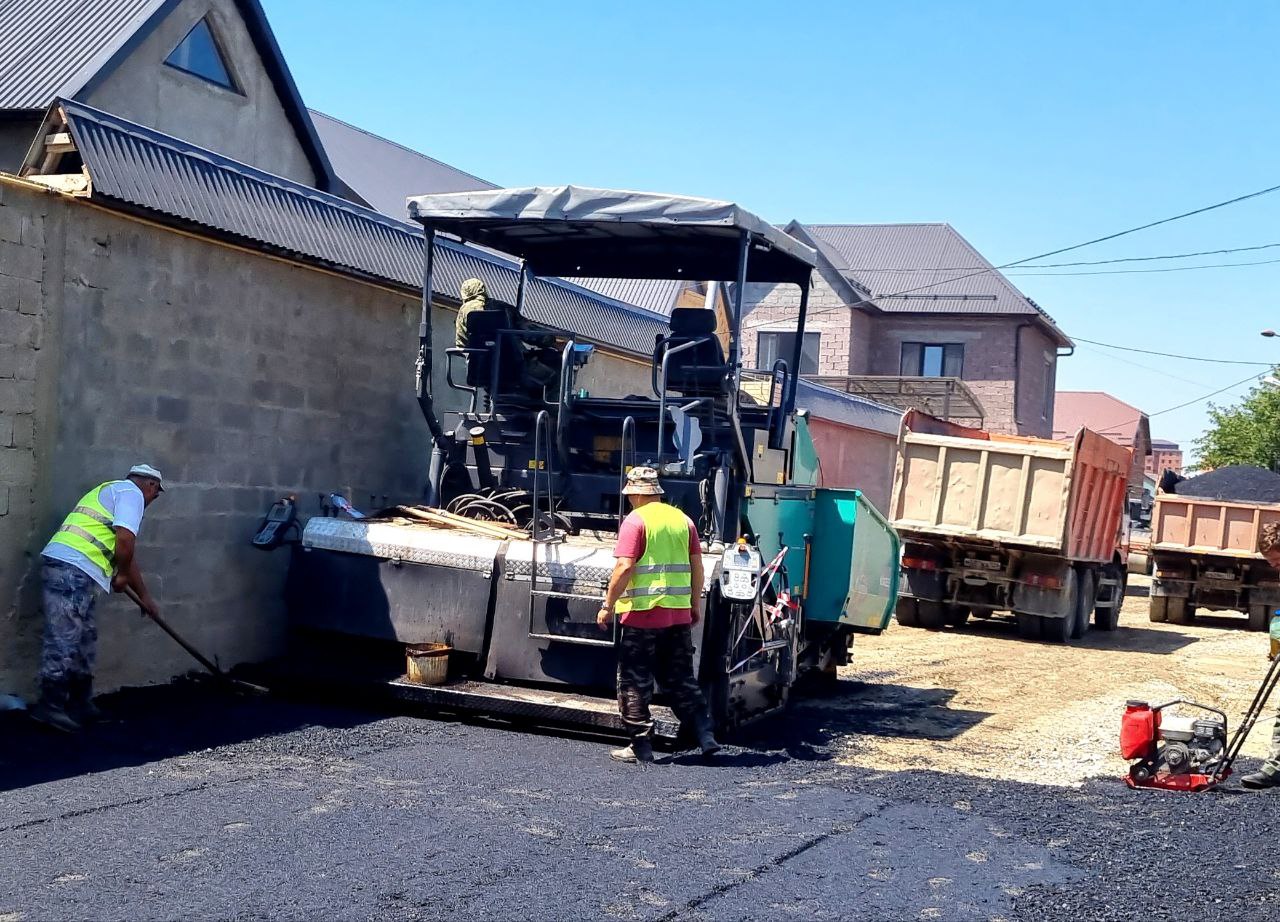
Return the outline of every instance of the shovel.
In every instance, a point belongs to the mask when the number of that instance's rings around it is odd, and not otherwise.
[[[233,678],[220,669],[217,665],[186,640],[159,615],[146,612],[141,600],[135,591],[131,586],[126,586],[124,592],[141,610],[211,674],[232,689],[243,693],[262,696],[269,694],[269,689],[241,680]]]

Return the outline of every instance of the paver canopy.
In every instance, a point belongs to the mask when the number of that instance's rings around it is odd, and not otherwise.
[[[744,233],[750,237],[747,282],[806,284],[817,257],[812,249],[735,203],[674,195],[565,186],[470,191],[413,197],[408,200],[409,217],[434,228],[524,259],[535,274],[571,277],[639,278],[730,281],[737,278],[741,243]]]

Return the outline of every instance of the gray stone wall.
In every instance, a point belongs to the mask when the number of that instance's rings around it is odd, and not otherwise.
[[[32,119],[4,120],[0,121],[0,171],[17,174],[22,164],[40,125],[40,118]]]
[[[297,493],[309,512],[319,491],[342,490],[363,506],[372,492],[402,502],[420,497],[428,458],[428,437],[412,394],[418,298],[179,234],[61,199],[5,186],[3,233],[20,241],[4,241],[0,262],[0,340],[8,345],[0,378],[0,435],[7,439],[0,474],[9,514],[0,516],[0,588],[10,600],[25,576],[29,588],[40,548],[68,508],[88,488],[145,459],[165,472],[168,491],[148,510],[138,550],[142,568],[166,615],[197,644],[228,665],[277,653],[283,628],[282,589],[288,554],[255,552],[247,542],[268,503],[286,493]],[[99,677],[102,687],[164,680],[189,668],[185,654],[115,597],[100,605]],[[31,691],[39,629],[38,606],[31,593],[4,608],[0,649],[0,688]],[[437,342],[452,338],[453,313],[438,309],[432,319]],[[52,394],[43,408],[35,375]],[[436,392],[445,392],[442,370],[437,369]]]
[[[48,228],[45,212],[57,201],[51,196],[0,184],[0,691],[28,689],[39,650],[39,635],[32,612],[37,592],[28,576],[44,499],[37,471],[50,457],[53,434],[42,424],[57,401],[51,385],[55,371],[48,366],[58,350],[47,347],[51,330],[46,314],[45,270],[60,273],[56,256],[46,265],[46,237],[58,247],[57,230]]]
[[[168,490],[147,512],[139,542],[139,561],[167,619],[225,666],[278,654],[285,629],[282,591],[289,554],[256,552],[248,541],[268,504],[288,492],[297,494],[307,515],[315,511],[318,492],[342,491],[363,507],[371,494],[398,502],[419,500],[429,459],[429,437],[412,392],[419,298],[138,221],[9,181],[0,183],[0,692],[32,693],[39,651],[38,553],[62,517],[86,490],[144,460],[163,470]],[[117,596],[100,601],[99,689],[163,681],[192,668],[185,654]],[[648,366],[598,351],[580,382],[595,394],[616,396],[648,392]],[[436,344],[453,342],[454,310],[437,306],[431,319]],[[462,397],[446,387],[442,361],[432,371],[440,408],[459,409]]]
[[[83,100],[91,105],[271,172],[311,186],[317,179],[233,0],[183,0],[129,56],[126,60]],[[208,15],[241,94],[233,92],[163,63],[201,17]]]

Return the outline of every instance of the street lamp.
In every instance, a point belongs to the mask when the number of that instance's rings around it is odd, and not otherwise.
[[[1275,330],[1270,329],[1266,329],[1262,331],[1261,330],[1260,335],[1264,337],[1273,338],[1279,335]]]

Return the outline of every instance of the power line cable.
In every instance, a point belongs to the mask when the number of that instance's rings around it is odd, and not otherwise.
[[[1244,365],[1271,367],[1275,366],[1277,362],[1258,362],[1239,360],[1219,359],[1185,355],[1118,345],[1093,340],[1076,336],[1070,336],[1075,341],[1122,351],[1134,352],[1168,358],[1217,364]]]
[[[1150,413],[1144,414],[1148,419],[1184,408],[1204,401],[1249,382],[1260,379],[1262,375],[1254,374],[1207,394],[1174,406]],[[1140,421],[1142,416],[1104,427],[1108,430]]]
[[[1092,349],[1086,346],[1079,347],[1095,355],[1103,357],[1154,373],[1158,374],[1170,379],[1193,385],[1198,388],[1211,387],[1207,383],[1190,379],[1173,374],[1158,368],[1134,361],[1112,353],[1106,353],[1096,349]]]
[[[1268,244],[1176,254],[1170,254],[1140,257],[1129,257],[1090,261],[1024,264],[1021,268],[1059,268],[1113,264],[1189,258],[1211,255],[1222,255],[1280,247],[1280,243],[1268,243]],[[852,267],[844,270],[854,272],[923,272],[946,271],[964,271],[986,268],[981,266],[969,266],[935,267]]]
[[[1015,271],[1008,274],[1013,277],[1030,277],[1034,276],[1045,277],[1089,276],[1115,274],[1137,274],[1178,272],[1205,269],[1256,266],[1280,263],[1280,258],[1262,261],[1210,264],[1191,266],[1167,267],[1144,269],[1101,270],[1094,271],[1036,272]]]
[[[1280,185],[1275,185],[1224,201],[1192,210],[1082,242],[993,267],[985,267],[978,271],[879,296],[883,298],[896,297],[1008,268],[1066,253],[1194,216],[1280,191]],[[875,297],[832,308],[824,308],[809,315],[817,316],[839,310],[845,310],[873,302]],[[753,329],[761,324],[743,325],[742,329]],[[773,317],[761,323],[778,322]]]

